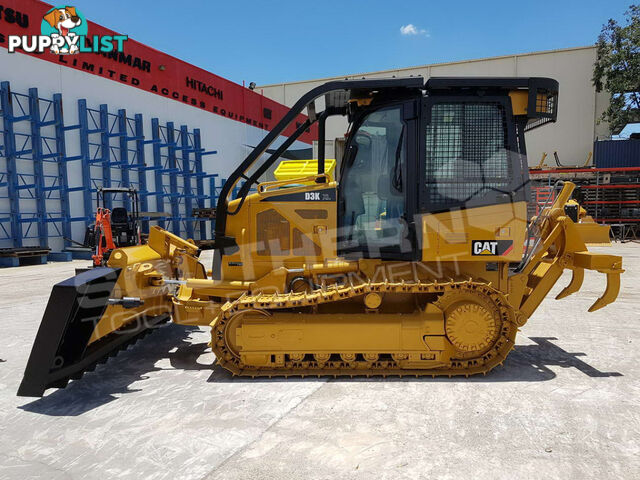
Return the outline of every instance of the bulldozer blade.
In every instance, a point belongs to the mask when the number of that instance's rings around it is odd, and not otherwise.
[[[620,272],[612,272],[607,274],[607,285],[605,291],[601,297],[597,299],[595,303],[588,309],[588,312],[593,312],[602,308],[611,303],[615,301],[619,293],[620,287]]]
[[[70,368],[82,358],[95,325],[106,309],[109,297],[119,275],[119,269],[105,268],[96,268],[82,273],[57,284],[53,288],[30,355],[22,382],[18,391],[18,396],[41,396],[47,387],[64,384],[78,370]]]
[[[110,296],[120,273],[120,269],[108,268],[94,268],[59,283],[54,286],[39,328],[18,392],[18,396],[41,397],[47,388],[64,388],[71,379],[79,378],[86,370],[90,370],[99,362],[126,346],[139,335],[159,322],[167,320],[169,316],[163,315],[134,322],[122,329],[114,332],[97,341],[89,343],[95,327],[107,308]]]
[[[580,223],[577,223],[576,226],[582,240],[587,246],[611,246],[610,235],[610,227],[607,225],[602,225],[598,224],[593,221],[584,220]]]
[[[572,278],[570,282],[555,298],[559,300],[579,291],[583,283],[584,277],[584,269],[577,267],[572,270]]]

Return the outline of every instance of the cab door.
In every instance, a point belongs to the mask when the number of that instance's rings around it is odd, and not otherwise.
[[[413,217],[417,203],[417,153],[418,147],[417,132],[419,101],[415,99],[371,108],[355,120],[342,164],[338,194],[338,254],[350,258],[375,258],[399,260],[409,260],[417,258]]]

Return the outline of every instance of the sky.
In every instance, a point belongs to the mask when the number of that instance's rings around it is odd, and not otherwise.
[[[261,85],[452,61],[589,45],[594,44],[603,24],[610,18],[621,20],[632,0],[536,0],[505,1],[429,0],[341,0],[304,1],[198,0],[169,1],[161,0],[74,0],[73,4],[89,19],[143,43],[236,82],[254,82]]]
[[[632,133],[636,133],[640,132],[640,123],[631,123],[626,125],[624,129],[620,132],[620,134],[616,136],[616,135],[612,136],[612,138],[616,138],[623,139],[629,138],[629,137]]]

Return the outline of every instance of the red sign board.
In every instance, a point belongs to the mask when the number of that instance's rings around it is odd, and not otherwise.
[[[288,108],[256,92],[131,39],[123,41],[123,52],[114,51],[102,53],[79,53],[68,55],[57,55],[48,51],[41,53],[29,53],[19,50],[12,54],[24,54],[104,78],[165,97],[242,123],[266,130],[271,129],[284,115]],[[0,47],[8,48],[9,36],[15,35],[40,36],[43,17],[53,6],[38,0],[0,0]],[[117,35],[117,33],[88,20],[88,38]],[[311,131],[302,135],[298,140],[309,143],[316,137]],[[295,128],[295,124],[285,132],[288,136]],[[300,115],[299,122],[306,120],[306,116]]]

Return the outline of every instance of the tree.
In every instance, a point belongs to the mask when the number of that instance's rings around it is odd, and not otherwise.
[[[610,92],[610,105],[603,113],[601,118],[609,123],[611,133],[618,133],[626,124],[640,122],[640,5],[631,5],[625,13],[626,25],[622,25],[611,18],[603,27],[597,42],[597,59],[594,65],[593,83],[598,92],[605,90]]]

